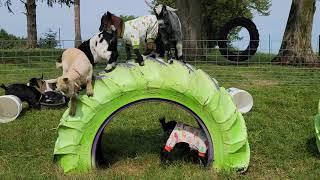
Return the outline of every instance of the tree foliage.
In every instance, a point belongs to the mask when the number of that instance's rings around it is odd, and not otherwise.
[[[73,3],[73,0],[38,0],[36,1],[46,2],[49,7],[51,7],[55,4],[57,3],[61,5],[64,5],[62,4],[69,6]],[[13,13],[12,4],[13,0],[0,0],[0,5],[3,6],[3,4],[6,8],[7,7],[9,12]],[[27,3],[26,0],[18,0],[22,3],[25,4]]]
[[[10,34],[6,31],[4,29],[0,29],[0,49],[9,49],[18,48],[22,48],[26,47],[26,39]]]
[[[202,16],[205,28],[207,32],[207,39],[217,39],[217,33],[222,26],[225,23],[232,18],[237,17],[243,16],[249,18],[253,18],[255,12],[261,15],[267,16],[270,12],[269,9],[271,5],[271,0],[200,0],[201,5],[203,10],[202,12]],[[155,4],[161,3],[175,8],[175,0],[153,0],[152,3]]]
[[[42,35],[44,36],[40,38],[39,43],[39,47],[42,48],[51,49],[49,48],[54,48],[58,45],[58,41],[56,40],[57,32],[55,32],[50,29],[49,28],[48,32],[47,32]]]
[[[124,22],[135,19],[136,18],[138,18],[132,15],[126,16],[128,15],[120,15],[120,16],[124,21]]]

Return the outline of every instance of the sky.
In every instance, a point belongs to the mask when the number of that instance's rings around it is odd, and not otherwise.
[[[130,15],[139,16],[149,14],[149,9],[143,0],[81,0],[81,22],[82,38],[87,39],[89,38],[98,31],[101,15],[108,10],[117,15]],[[271,12],[271,16],[259,16],[256,14],[253,20],[257,24],[261,39],[260,48],[265,51],[269,48],[269,35],[271,41],[270,45],[274,53],[279,48],[285,28],[292,0],[272,0]],[[55,5],[54,8],[50,8],[44,3],[38,3],[37,10],[37,18],[38,36],[40,37],[50,29],[57,32],[60,30],[60,38],[63,40],[70,40],[74,39],[73,8],[66,7],[62,7],[59,5]],[[13,6],[14,14],[9,13],[5,7],[0,7],[0,27],[12,34],[26,37],[26,18],[24,14],[24,6],[18,1],[13,1]],[[317,11],[314,19],[313,38],[313,42],[314,48],[317,48],[318,38],[320,31],[320,12]],[[320,3],[317,4],[317,9],[320,9]],[[68,42],[65,42],[65,46],[68,46]]]

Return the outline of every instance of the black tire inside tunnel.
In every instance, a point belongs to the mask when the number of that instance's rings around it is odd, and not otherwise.
[[[231,61],[239,62],[240,61],[245,61],[247,60],[256,53],[259,46],[259,33],[257,28],[253,21],[247,18],[243,17],[239,17],[233,19],[229,21],[220,29],[219,36],[219,43],[218,41],[219,49],[220,53],[227,59]],[[249,33],[250,37],[250,42],[246,49],[242,51],[238,51],[231,48],[228,43],[228,36],[232,30],[237,27],[242,27],[247,29]]]

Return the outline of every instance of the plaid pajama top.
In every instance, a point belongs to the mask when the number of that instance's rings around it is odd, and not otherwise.
[[[157,19],[155,15],[145,15],[147,16],[142,16],[132,20],[125,22],[125,27],[123,37],[124,42],[129,45],[133,46],[134,49],[139,49],[140,47],[140,43],[144,43],[146,39],[151,39],[155,40],[157,38],[158,32],[158,23]]]

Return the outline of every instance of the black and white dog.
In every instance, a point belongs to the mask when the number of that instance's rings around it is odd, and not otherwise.
[[[182,40],[183,38],[181,24],[180,20],[176,13],[177,9],[172,8],[168,6],[166,6],[162,4],[157,4],[153,9],[154,12],[158,20],[159,27],[159,31],[158,32],[161,40],[164,45],[165,52],[166,50],[167,52],[167,58],[169,59],[169,63],[172,63],[171,47],[175,47],[175,55],[176,59],[183,61],[185,63],[182,50],[183,50]],[[160,50],[160,58],[165,53],[161,53],[161,47]],[[151,7],[153,7],[146,0],[145,2]]]

